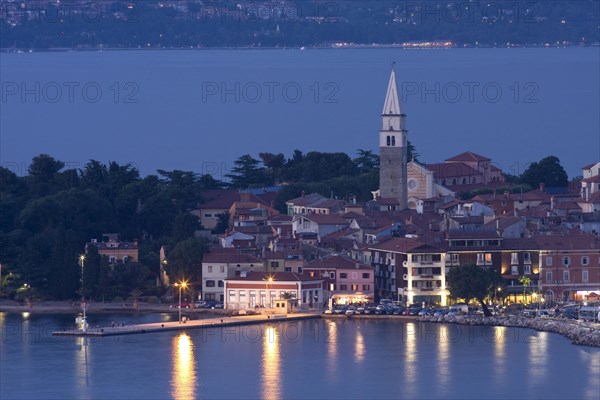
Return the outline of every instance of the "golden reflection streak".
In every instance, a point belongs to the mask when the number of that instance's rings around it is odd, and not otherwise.
[[[406,323],[405,334],[405,358],[404,362],[405,370],[405,376],[406,384],[402,386],[406,392],[407,397],[415,397],[416,391],[415,393],[417,373],[417,367],[416,363],[417,359],[417,331],[416,324],[412,323]]]
[[[529,370],[528,368],[529,377],[528,381],[531,387],[535,390],[542,380],[546,375],[547,371],[548,334],[547,332],[537,332],[537,335],[527,337],[525,340],[529,342]]]
[[[263,341],[262,372],[262,399],[273,400],[278,400],[281,398],[280,365],[280,352],[279,335],[276,329],[272,326],[268,326],[265,330]]]
[[[494,357],[495,371],[494,375],[496,379],[502,382],[504,380],[506,371],[505,359],[506,347],[506,339],[507,329],[503,327],[492,327],[493,331],[493,335],[492,339],[494,343]]]
[[[89,386],[89,348],[90,340],[86,337],[77,337],[76,341],[79,348],[79,351],[75,353],[76,357],[77,373],[77,377],[78,387],[82,390],[81,393],[78,397],[82,398],[87,391],[87,387]]]
[[[197,385],[196,368],[194,356],[194,346],[190,337],[185,332],[173,338],[172,355],[173,369],[171,383],[171,394],[174,399],[179,400],[187,400],[196,398],[196,387]]]
[[[332,321],[326,321],[327,333],[325,339],[327,346],[327,351],[328,361],[327,363],[328,371],[334,375],[338,372],[337,367],[337,360],[338,362],[337,353],[337,343],[338,345],[337,336],[337,325]]]
[[[355,351],[355,360],[358,364],[359,363],[363,361],[365,356],[365,350],[364,339],[363,335],[358,328],[357,330],[356,330]]]
[[[449,345],[449,341],[451,340],[447,325],[440,325],[439,335],[438,340],[437,357],[438,363],[437,369],[438,373],[438,380],[443,394],[450,381],[450,371],[449,364],[450,360]]]

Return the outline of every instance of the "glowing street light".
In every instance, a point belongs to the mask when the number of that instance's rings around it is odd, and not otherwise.
[[[83,312],[82,327],[82,331],[85,333],[87,330],[86,308],[86,305],[84,291],[84,268],[85,254],[80,254],[79,258],[81,265],[81,286],[82,304]]]
[[[188,288],[187,287],[187,281],[183,281],[183,282],[173,284],[177,287],[179,287],[179,305],[178,320],[180,324],[181,322],[181,307],[182,309],[181,299],[182,289]]]

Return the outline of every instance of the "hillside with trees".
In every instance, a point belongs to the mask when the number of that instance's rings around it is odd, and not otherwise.
[[[193,235],[202,228],[197,217],[188,212],[202,202],[205,190],[229,187],[243,189],[280,185],[275,205],[282,213],[286,212],[285,202],[304,193],[319,193],[324,196],[348,200],[353,195],[360,201],[368,201],[379,185],[379,157],[371,151],[358,149],[355,158],[343,153],[302,152],[296,149],[289,158],[282,154],[260,153],[259,159],[247,154],[237,159],[225,182],[189,171],[159,169],[156,174],[143,177],[133,165],[91,160],[80,169],[65,168],[65,163],[46,154],[33,157],[26,176],[18,176],[7,168],[0,167],[0,262],[2,266],[2,294],[13,296],[27,283],[36,298],[73,299],[81,294],[79,257],[89,240],[111,232],[120,233],[124,240],[139,239],[139,261],[125,263],[124,268],[112,269],[91,245],[86,258],[84,295],[100,300],[129,297],[135,294],[160,295],[162,289],[157,287],[160,247],[164,245],[170,249],[167,271],[171,277],[199,277],[199,265],[208,244]],[[549,184],[564,184],[566,175],[558,159],[551,156],[531,165],[520,177],[510,177],[513,185],[535,185],[540,179]],[[409,145],[410,157],[418,158],[416,150]],[[221,224],[218,230],[223,231],[228,227]]]

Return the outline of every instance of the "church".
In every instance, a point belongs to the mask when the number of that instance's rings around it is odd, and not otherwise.
[[[399,95],[394,68],[392,68],[382,113],[382,124],[379,134],[380,160],[380,190],[373,192],[374,200],[381,204],[383,210],[422,209],[423,200],[449,196],[454,197],[454,192],[436,182],[434,172],[422,165],[412,160],[408,161],[407,150],[407,142],[406,115],[403,110]]]

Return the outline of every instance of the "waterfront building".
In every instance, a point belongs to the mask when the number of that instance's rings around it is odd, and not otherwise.
[[[307,274],[299,274],[291,272],[278,272],[274,273],[260,272],[247,272],[235,277],[229,278],[224,281],[225,299],[225,309],[249,309],[272,308],[276,300],[283,299],[290,300],[297,309],[322,309],[324,300],[323,293],[323,280],[317,277],[311,277]]]

